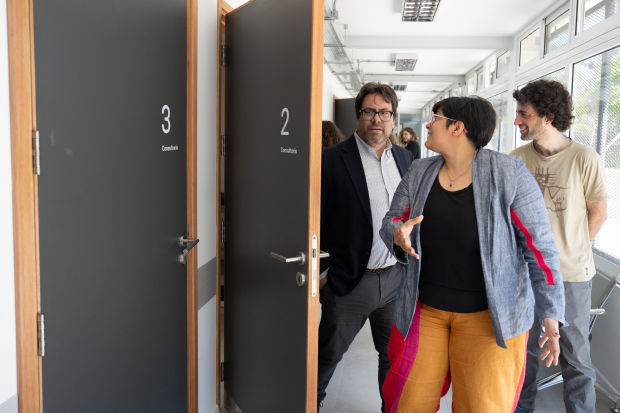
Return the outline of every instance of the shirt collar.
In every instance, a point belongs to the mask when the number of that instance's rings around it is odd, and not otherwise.
[[[356,130],[354,133],[356,140],[359,149],[367,152],[368,153],[377,157],[376,152],[375,150],[360,138]],[[391,158],[391,154],[392,144],[388,137],[386,144],[386,146],[384,150],[384,154]]]

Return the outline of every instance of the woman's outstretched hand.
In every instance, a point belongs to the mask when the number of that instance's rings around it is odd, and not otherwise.
[[[557,366],[559,359],[560,350],[559,341],[560,336],[559,331],[559,321],[549,318],[544,318],[545,331],[539,342],[539,347],[542,348],[547,341],[547,345],[546,347],[540,356],[541,361],[546,359],[546,367],[550,367],[551,363]]]
[[[419,256],[411,246],[410,235],[412,231],[414,225],[419,224],[423,219],[423,214],[415,218],[407,220],[404,224],[397,228],[394,233],[393,240],[394,245],[401,247],[405,252],[419,260]]]

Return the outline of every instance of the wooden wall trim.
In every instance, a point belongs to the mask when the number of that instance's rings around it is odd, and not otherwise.
[[[314,0],[312,12],[312,46],[311,69],[311,86],[310,97],[311,101],[310,118],[310,149],[309,194],[308,256],[312,257],[312,235],[318,235],[318,248],[320,252],[320,215],[321,193],[321,160],[322,138],[322,103],[323,81],[323,54],[324,32],[324,0]],[[319,304],[319,294],[312,298],[312,278],[308,284],[307,357],[306,412],[310,413],[316,411],[318,348]]]
[[[186,169],[187,177],[187,220],[189,231],[189,238],[197,238],[197,76],[198,0],[187,0],[187,7],[187,154]],[[198,251],[188,254],[187,269],[187,335],[188,389],[188,413],[198,413],[198,312],[197,293]]]
[[[16,310],[18,403],[20,413],[39,413],[41,409],[41,388],[40,359],[38,355],[37,318],[39,312],[38,221],[37,198],[37,178],[32,169],[32,135],[36,127],[34,89],[34,61],[31,1],[7,0],[10,114],[13,204]]]

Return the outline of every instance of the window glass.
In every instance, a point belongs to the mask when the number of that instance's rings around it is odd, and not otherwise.
[[[539,56],[540,34],[540,29],[537,29],[532,33],[525,38],[520,42],[520,65],[522,65],[529,61],[538,57]]]
[[[570,11],[567,11],[552,21],[546,24],[545,53],[548,53],[564,45],[568,44],[569,38],[569,33]]]
[[[574,65],[572,98],[574,103],[575,117],[571,136],[575,141],[588,146],[595,150],[600,156],[605,169],[607,188],[610,195],[608,202],[608,218],[595,241],[593,248],[597,254],[620,265],[620,243],[617,238],[620,233],[620,47],[613,49],[580,62]]]
[[[583,8],[578,10],[583,10],[578,16],[578,26],[580,31],[584,31],[598,24],[617,13],[618,0],[581,0],[583,2]]]
[[[512,147],[508,134],[508,130],[506,128],[508,91],[503,92],[488,99],[497,113],[497,125],[493,137],[486,148],[498,151],[505,153],[509,153],[511,151]]]
[[[496,61],[494,60],[491,62],[489,62],[488,71],[489,85],[490,85],[494,84],[496,69]]]
[[[474,75],[467,80],[467,95],[472,95],[476,90],[476,76]]]
[[[481,90],[484,86],[484,75],[483,71],[481,71],[477,73],[477,80],[476,91]]]
[[[510,62],[510,52],[507,52],[499,56],[497,60],[497,64],[496,77],[499,78],[507,74],[508,74]]]

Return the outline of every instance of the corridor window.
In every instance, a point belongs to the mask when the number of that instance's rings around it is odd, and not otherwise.
[[[538,57],[539,56],[540,40],[540,29],[536,29],[536,30],[526,37],[520,42],[520,60],[519,65],[522,65]]]
[[[497,64],[496,77],[499,78],[507,74],[508,74],[509,70],[510,60],[510,52],[505,52],[504,54],[500,55],[497,59]]]
[[[538,79],[542,79],[550,81],[556,81],[564,84],[565,80],[565,68],[563,68],[556,71],[550,73]]]
[[[549,53],[564,45],[568,44],[569,38],[570,11],[568,10],[553,20],[549,19],[546,25],[545,50],[545,53]]]
[[[571,136],[575,141],[593,148],[600,156],[605,169],[607,188],[610,195],[608,202],[608,218],[593,245],[595,253],[620,265],[620,243],[617,238],[620,233],[620,104],[620,47],[619,47],[574,64],[573,85],[572,98],[573,96],[575,118]]]
[[[580,0],[578,18],[578,33],[586,30],[602,22],[617,13],[618,0]]]
[[[467,79],[467,95],[471,95],[475,93],[476,89],[476,76],[474,75]]]
[[[508,94],[508,91],[503,92],[488,99],[496,111],[497,115],[497,125],[493,137],[486,148],[505,153],[509,153],[512,149],[511,141],[508,136],[509,131],[506,127]]]
[[[488,72],[489,85],[493,85],[494,83],[496,71],[496,61],[494,60],[490,62],[489,61]]]
[[[483,89],[484,85],[484,74],[482,70],[481,69],[478,73],[477,71],[477,80],[476,91]]]

